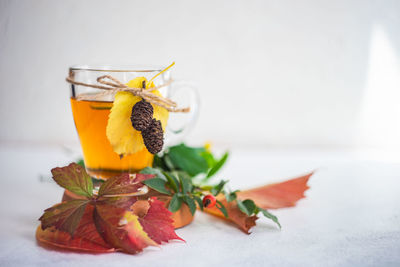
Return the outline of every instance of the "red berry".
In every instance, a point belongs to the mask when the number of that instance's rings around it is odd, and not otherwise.
[[[215,206],[216,204],[216,199],[213,195],[209,194],[210,195],[206,195],[203,199],[203,206],[207,208],[211,208]]]

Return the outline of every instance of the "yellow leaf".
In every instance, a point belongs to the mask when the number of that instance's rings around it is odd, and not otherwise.
[[[136,96],[129,92],[118,92],[115,97],[110,113],[106,131],[107,137],[115,153],[123,156],[135,153],[145,148],[141,132],[134,129],[131,123],[131,115],[133,106],[143,98]],[[169,115],[169,112],[165,109],[156,105],[152,104],[154,112],[153,117],[161,122],[164,132],[166,127]],[[144,77],[138,77],[127,83],[127,86],[134,88],[141,88],[144,81],[146,84],[146,88],[154,87],[154,83],[147,84],[147,79]],[[151,92],[161,97],[159,90],[155,90]]]

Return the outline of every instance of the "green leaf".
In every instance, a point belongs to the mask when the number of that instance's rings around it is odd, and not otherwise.
[[[168,154],[170,159],[174,166],[176,166],[180,169],[186,171],[189,175],[194,176],[200,173],[206,173],[209,167],[207,162],[205,158],[201,156],[201,153],[205,151],[204,148],[200,149],[201,148],[195,148],[189,147],[183,144],[178,145],[169,148],[169,152]]]
[[[169,195],[171,194],[166,188],[166,181],[160,178],[154,178],[152,179],[151,179],[143,181],[142,182],[151,188],[161,193]]]
[[[174,170],[176,171],[172,172],[178,176],[181,176],[190,180],[191,182],[192,178],[187,172],[179,170]]]
[[[153,166],[152,164],[153,168],[158,168],[163,170],[167,170],[167,168],[162,158],[158,155],[154,155]]]
[[[159,178],[165,180],[165,181],[167,180],[165,176],[159,169],[148,167],[145,168],[140,171],[140,173],[145,174],[152,174],[156,175],[155,178]]]
[[[191,192],[192,188],[192,184],[190,178],[185,177],[184,175],[179,175],[178,173],[178,177],[181,185],[182,192],[186,194],[186,193]]]
[[[237,204],[240,210],[247,215],[250,216],[255,213],[255,212],[257,208],[254,202],[255,201],[249,200],[251,199],[247,199],[243,201],[239,200],[237,200]]]
[[[225,163],[229,155],[229,154],[227,151],[216,164],[212,167],[208,173],[206,178],[209,178],[216,174],[221,168]]]
[[[202,152],[200,155],[206,160],[209,167],[210,168],[212,168],[217,162],[213,155],[213,154],[206,150],[207,151]]]
[[[237,199],[237,195],[236,193],[240,190],[235,190],[237,191],[226,193],[225,194],[225,199],[226,197],[227,202],[231,202]]]
[[[76,163],[84,168],[85,168],[84,160],[81,158],[77,160]]]
[[[185,195],[183,198],[183,200],[188,206],[193,216],[196,211],[196,206],[195,201],[191,198],[189,196]]]
[[[99,198],[101,196],[116,196],[129,195],[133,195],[139,192],[140,188],[144,187],[143,186],[142,182],[137,182],[134,178],[129,175],[129,173],[122,173],[124,174],[107,179],[100,187],[98,194]]]
[[[179,183],[176,177],[171,173],[163,172],[163,173],[165,176],[171,189],[175,192],[178,192],[179,190],[178,185],[179,187]]]
[[[240,210],[247,215],[250,215],[246,207],[246,205],[245,207],[241,200],[237,200],[237,205]]]
[[[224,205],[218,200],[216,201],[217,203],[216,207],[221,211],[226,218],[228,218],[228,214],[226,209]]]
[[[220,183],[215,186],[211,189],[211,193],[215,196],[216,196],[220,193],[224,186],[228,181],[222,180],[221,179]]]
[[[172,171],[178,168],[176,168],[176,167],[170,158],[170,157],[167,152],[163,157],[163,161],[168,170]]]
[[[194,196],[194,200],[195,200],[202,211],[203,211],[203,204],[202,199],[198,196]]]
[[[66,189],[78,195],[84,196],[90,199],[93,195],[93,185],[91,177],[87,174],[85,169],[81,166],[75,163],[72,163],[67,166],[54,168],[51,170],[53,177],[57,184]]]
[[[260,208],[260,210],[263,214],[266,217],[270,219],[278,225],[281,230],[281,226],[279,222],[277,217],[269,212],[269,211]]]
[[[182,203],[182,199],[177,196],[177,194],[174,194],[169,204],[169,205],[168,209],[172,212],[174,212],[178,211],[181,207]]]
[[[49,227],[54,226],[56,229],[67,232],[72,236],[77,228],[86,208],[86,207],[90,200],[84,199],[77,199],[65,202],[57,204],[50,208],[46,209],[43,215],[39,219],[41,222],[41,226],[43,230]]]

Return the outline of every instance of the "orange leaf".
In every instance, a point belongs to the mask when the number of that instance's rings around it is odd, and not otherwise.
[[[98,233],[93,221],[93,206],[88,205],[76,231],[75,232],[73,239],[69,233],[57,230],[53,227],[42,230],[40,226],[37,229],[36,234],[36,238],[40,244],[42,244],[57,248],[66,249],[84,252],[98,253],[113,252],[115,251],[115,249],[106,244],[102,237]]]
[[[309,187],[307,183],[309,179],[314,173],[309,173],[309,174],[296,178],[283,182],[263,186],[243,191],[237,193],[238,198],[243,200],[246,199],[252,199],[256,204],[258,206],[265,209],[275,209],[295,206],[297,201],[305,197],[304,193]]]
[[[250,228],[256,225],[255,221],[259,218],[258,217],[254,215],[252,216],[248,216],[244,213],[240,211],[240,210],[237,206],[236,202],[229,202],[229,204],[221,194],[221,197],[217,197],[225,207],[227,211],[228,215],[228,218],[225,217],[219,209],[215,206],[212,208],[204,208],[204,211],[211,214],[228,220],[232,222],[237,225],[240,229],[246,233],[249,233]]]
[[[238,198],[242,200],[247,199],[252,199],[256,204],[258,206],[265,209],[275,209],[294,206],[299,199],[304,198],[304,192],[310,187],[306,184],[313,173],[311,173],[306,175],[283,182],[274,184],[267,185],[243,191],[237,193]],[[240,229],[246,233],[249,233],[250,228],[256,225],[255,221],[259,218],[256,215],[248,216],[239,210],[235,201],[229,203],[225,200],[225,196],[221,194],[218,198],[226,208],[228,213],[228,218],[224,217],[221,211],[215,207],[211,208],[205,208],[204,211],[211,214],[228,220],[237,225]]]

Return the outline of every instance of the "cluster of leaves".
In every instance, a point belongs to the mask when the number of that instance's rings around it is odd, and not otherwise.
[[[237,198],[237,194],[238,190],[232,192],[228,192],[224,191],[224,194],[226,199],[228,203],[231,202],[236,201],[238,208],[244,213],[249,216],[257,215],[261,212],[266,218],[270,219],[274,222],[281,228],[281,226],[279,222],[277,217],[269,212],[269,211],[258,206],[255,203],[252,199],[247,199],[243,200],[243,201]]]
[[[219,171],[226,161],[228,157],[228,151],[221,158],[217,160],[213,154],[204,147],[190,147],[183,144],[170,147],[164,152],[162,156],[156,154],[152,168],[145,168],[140,172],[146,174],[154,174],[156,178],[145,181],[144,183],[158,192],[172,196],[171,200],[168,207],[171,212],[175,212],[181,208],[182,203],[186,203],[193,215],[196,211],[196,203],[203,211],[203,206],[202,199],[208,189],[212,189],[213,187],[196,185],[194,181],[196,177],[200,177],[201,182],[206,182]],[[228,216],[226,209],[220,201],[217,201],[216,207],[222,211],[224,215]],[[215,188],[217,194],[218,184]]]
[[[62,187],[76,195],[77,197],[55,205],[45,211],[40,218],[42,231],[54,227],[56,230],[69,233],[73,239],[75,234],[80,238],[86,238],[90,236],[97,240],[99,235],[107,244],[111,248],[122,250],[129,253],[138,253],[148,246],[155,246],[172,239],[180,239],[175,233],[171,216],[173,214],[164,207],[164,203],[154,198],[147,200],[141,200],[133,196],[144,186],[143,182],[154,177],[152,175],[138,174],[133,177],[126,173],[109,179],[100,186],[97,196],[93,194],[93,185],[92,180],[83,167],[73,162],[65,167],[52,169],[53,179]],[[90,219],[81,220],[84,216]]]
[[[261,213],[266,217],[272,220],[281,228],[277,217],[266,210],[256,205],[253,200],[249,199],[242,200],[238,199],[237,194],[238,190],[232,192],[226,188],[228,181],[222,179],[219,183],[212,185],[208,184],[211,178],[219,171],[226,161],[229,155],[227,151],[220,159],[217,159],[210,151],[203,147],[190,147],[183,144],[171,147],[161,156],[157,155],[154,160],[153,168],[145,168],[140,172],[144,174],[152,174],[156,177],[143,182],[158,192],[172,196],[168,209],[172,212],[178,211],[183,203],[186,203],[194,215],[196,208],[196,201],[201,210],[204,208],[202,198],[207,194],[211,194],[217,197],[224,194],[227,203],[235,202],[240,210],[249,217]],[[216,208],[220,210],[225,217],[229,217],[227,209],[223,203],[217,198]]]
[[[148,246],[154,246],[173,239],[181,239],[176,235],[171,215],[186,203],[193,215],[198,207],[208,213],[226,218],[235,224],[246,233],[254,225],[259,213],[272,220],[280,227],[279,220],[265,209],[288,207],[294,206],[298,200],[304,197],[304,192],[308,189],[307,182],[313,173],[283,182],[259,187],[243,191],[231,191],[227,189],[227,181],[223,180],[213,184],[209,181],[221,169],[228,157],[228,152],[218,159],[206,148],[193,148],[182,144],[170,148],[162,155],[156,156],[153,167],[143,169],[141,173],[134,175],[124,174],[109,179],[100,186],[94,195],[93,180],[85,171],[83,161],[65,167],[52,169],[53,179],[62,187],[72,194],[64,194],[63,201],[46,210],[40,218],[41,224],[36,233],[37,239],[41,242],[63,248],[94,252],[109,252],[120,250],[130,253],[136,253]],[[203,199],[207,195],[214,195],[217,200],[215,207],[203,207]],[[153,189],[145,196],[137,196],[139,191],[145,188],[144,184]],[[170,196],[168,210],[165,206],[165,199],[162,195]]]

